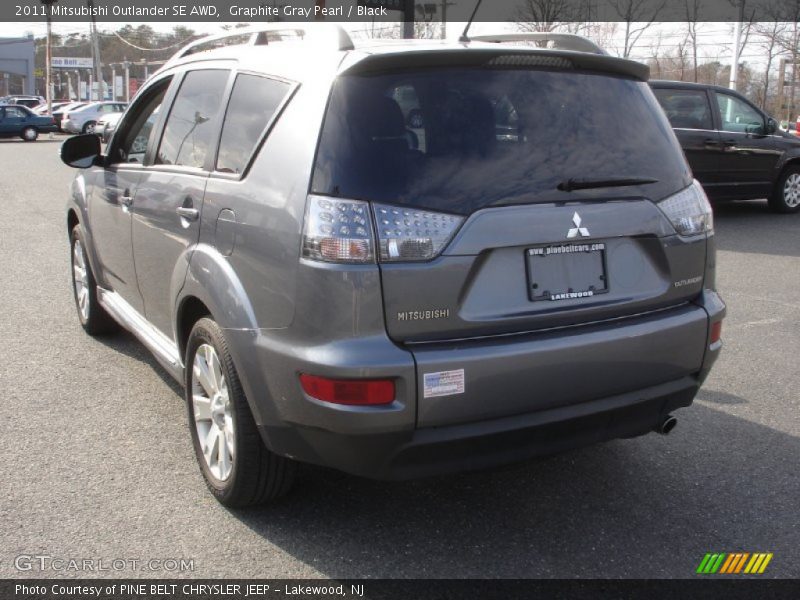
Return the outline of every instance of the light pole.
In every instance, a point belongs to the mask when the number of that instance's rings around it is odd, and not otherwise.
[[[46,56],[45,60],[46,84],[46,98],[48,114],[52,114],[52,101],[51,82],[52,42],[51,38],[52,32],[52,6],[59,0],[40,0],[45,7],[47,28],[46,39]]]

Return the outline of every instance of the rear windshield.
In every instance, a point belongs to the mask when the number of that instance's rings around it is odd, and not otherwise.
[[[334,85],[321,137],[312,184],[314,193],[399,204],[466,215],[485,206],[641,195],[656,201],[688,185],[690,173],[669,125],[646,83],[602,74],[535,70],[500,70],[469,68],[455,68],[373,75],[344,75]],[[565,192],[556,190],[560,182],[570,179],[606,179],[637,178],[655,179],[658,183],[622,188]]]

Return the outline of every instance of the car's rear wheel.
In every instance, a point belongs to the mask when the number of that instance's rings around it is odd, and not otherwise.
[[[21,133],[20,136],[24,141],[28,142],[37,141],[39,133],[37,129],[29,126],[24,128]]]
[[[794,213],[800,211],[800,166],[793,166],[786,169],[780,178],[769,200],[770,209],[779,213]]]
[[[90,121],[83,125],[82,132],[84,134],[91,134],[95,133],[96,122],[92,121]]]
[[[222,329],[210,318],[201,318],[193,328],[187,344],[185,376],[185,390],[191,434],[196,457],[208,488],[218,501],[227,506],[238,507],[260,504],[284,495],[290,490],[295,475],[296,463],[269,451],[263,443],[248,404]]]
[[[76,225],[73,229],[71,235],[71,257],[73,294],[80,322],[85,331],[91,335],[99,335],[118,331],[118,326],[115,322],[100,304],[97,295],[97,284],[86,256],[85,248],[80,231],[80,226]]]

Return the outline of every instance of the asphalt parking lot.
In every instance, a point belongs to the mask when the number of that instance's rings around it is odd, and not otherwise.
[[[404,483],[372,482],[316,468],[305,468],[294,492],[278,504],[257,510],[231,511],[219,506],[207,492],[193,456],[180,389],[130,334],[94,340],[83,333],[76,316],[69,283],[69,257],[64,211],[67,188],[74,173],[58,160],[58,142],[43,138],[37,143],[0,140],[0,384],[3,420],[0,450],[3,462],[0,502],[0,577],[87,576],[93,572],[16,570],[14,557],[26,555],[113,560],[192,559],[194,570],[182,574],[197,577],[691,577],[705,552],[774,552],[765,576],[800,578],[800,216],[773,216],[760,201],[722,206],[717,209],[718,286],[728,305],[723,355],[694,405],[677,413],[679,424],[672,434],[609,443],[498,470]],[[132,577],[176,574],[126,569],[93,574]]]

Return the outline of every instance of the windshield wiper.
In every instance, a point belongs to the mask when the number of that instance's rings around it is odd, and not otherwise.
[[[599,188],[611,187],[634,186],[636,185],[658,183],[658,180],[650,178],[638,178],[634,177],[632,178],[585,179],[577,179],[571,178],[558,184],[557,189],[561,191],[570,192],[575,190]]]

